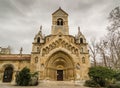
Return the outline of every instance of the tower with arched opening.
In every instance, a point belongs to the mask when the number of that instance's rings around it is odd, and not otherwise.
[[[55,11],[52,15],[52,23],[51,34],[47,36],[40,38],[41,40],[42,38],[43,42],[38,42],[37,38],[39,38],[39,34],[41,33],[39,33],[35,36],[32,49],[31,60],[31,70],[34,71],[38,71],[39,73],[39,78],[43,80],[53,80],[57,81],[74,80],[84,80],[88,79],[88,75],[87,73],[90,66],[89,55],[88,49],[85,37],[84,36],[80,31],[80,29],[78,26],[78,34],[76,37],[69,34],[68,19],[68,15],[65,11],[60,8],[59,9]],[[36,60],[36,56],[37,58],[37,63]],[[38,53],[38,49],[39,47],[39,51]],[[42,34],[41,35],[42,37]]]

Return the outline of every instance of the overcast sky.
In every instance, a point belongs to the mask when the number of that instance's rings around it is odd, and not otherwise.
[[[98,39],[105,35],[106,33],[106,27],[108,24],[108,20],[107,18],[111,10],[117,6],[119,6],[120,4],[120,0],[0,0],[0,47],[7,47],[8,45],[11,47],[12,51],[12,53],[19,53],[20,47],[23,47],[23,53],[31,53],[32,44],[35,35],[39,30],[40,25],[44,26],[43,27],[43,34],[47,35],[51,33],[51,22],[52,22],[51,18],[51,14],[55,11],[60,7],[69,14],[69,30],[71,35],[73,35],[77,34],[78,28],[79,25],[81,29],[81,31],[85,36],[88,41],[92,38],[96,37]]]

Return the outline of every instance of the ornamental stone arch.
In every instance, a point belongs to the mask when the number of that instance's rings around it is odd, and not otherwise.
[[[18,69],[13,65],[15,64],[9,63],[4,63],[4,65],[3,63],[1,67],[3,71],[5,68],[10,66],[11,67],[15,70]]]
[[[67,52],[63,50],[56,50],[56,51],[50,54],[45,62],[45,78],[49,78],[51,80],[59,80],[57,81],[61,80],[59,81],[68,80],[73,80],[75,77],[74,61],[72,56]],[[54,75],[51,75],[52,74]]]
[[[43,50],[42,48],[43,54],[41,55],[45,56],[44,55],[49,54],[49,51],[50,53],[53,49],[60,48],[58,47],[64,48],[71,52],[73,54],[77,55],[78,57],[79,52],[78,54],[79,49],[75,46],[72,44],[70,44],[64,40],[60,39],[57,40],[48,45],[44,46]]]

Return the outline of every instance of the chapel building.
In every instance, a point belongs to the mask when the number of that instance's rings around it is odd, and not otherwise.
[[[85,37],[80,31],[80,27],[78,27],[78,34],[75,36],[70,35],[69,32],[68,19],[68,15],[65,11],[60,8],[59,9],[55,11],[52,15],[52,21],[51,34],[46,36],[43,35],[42,30],[44,30],[41,25],[40,30],[36,35],[32,44],[32,50],[31,54],[21,54],[23,53],[17,54],[1,54],[0,57],[0,82],[14,82],[16,73],[20,71],[23,68],[27,66],[29,69],[30,67],[31,72],[38,72],[39,74],[39,80],[61,81],[80,80],[85,80],[89,79],[88,75],[88,71],[90,66],[90,61],[89,57],[88,44],[86,41]]]

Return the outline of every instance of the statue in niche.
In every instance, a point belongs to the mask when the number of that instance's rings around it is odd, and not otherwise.
[[[20,54],[22,57],[23,48],[21,46],[20,50]]]
[[[35,57],[35,63],[38,63],[38,57]]]
[[[76,73],[76,79],[80,79],[80,77],[79,73]]]
[[[81,75],[80,74],[80,65],[81,64],[77,63],[75,69],[76,67],[76,79],[79,80],[80,80]]]
[[[76,69],[79,70],[80,68],[80,64],[78,62],[76,65]]]
[[[42,62],[41,67],[43,71],[44,69],[44,64]]]

